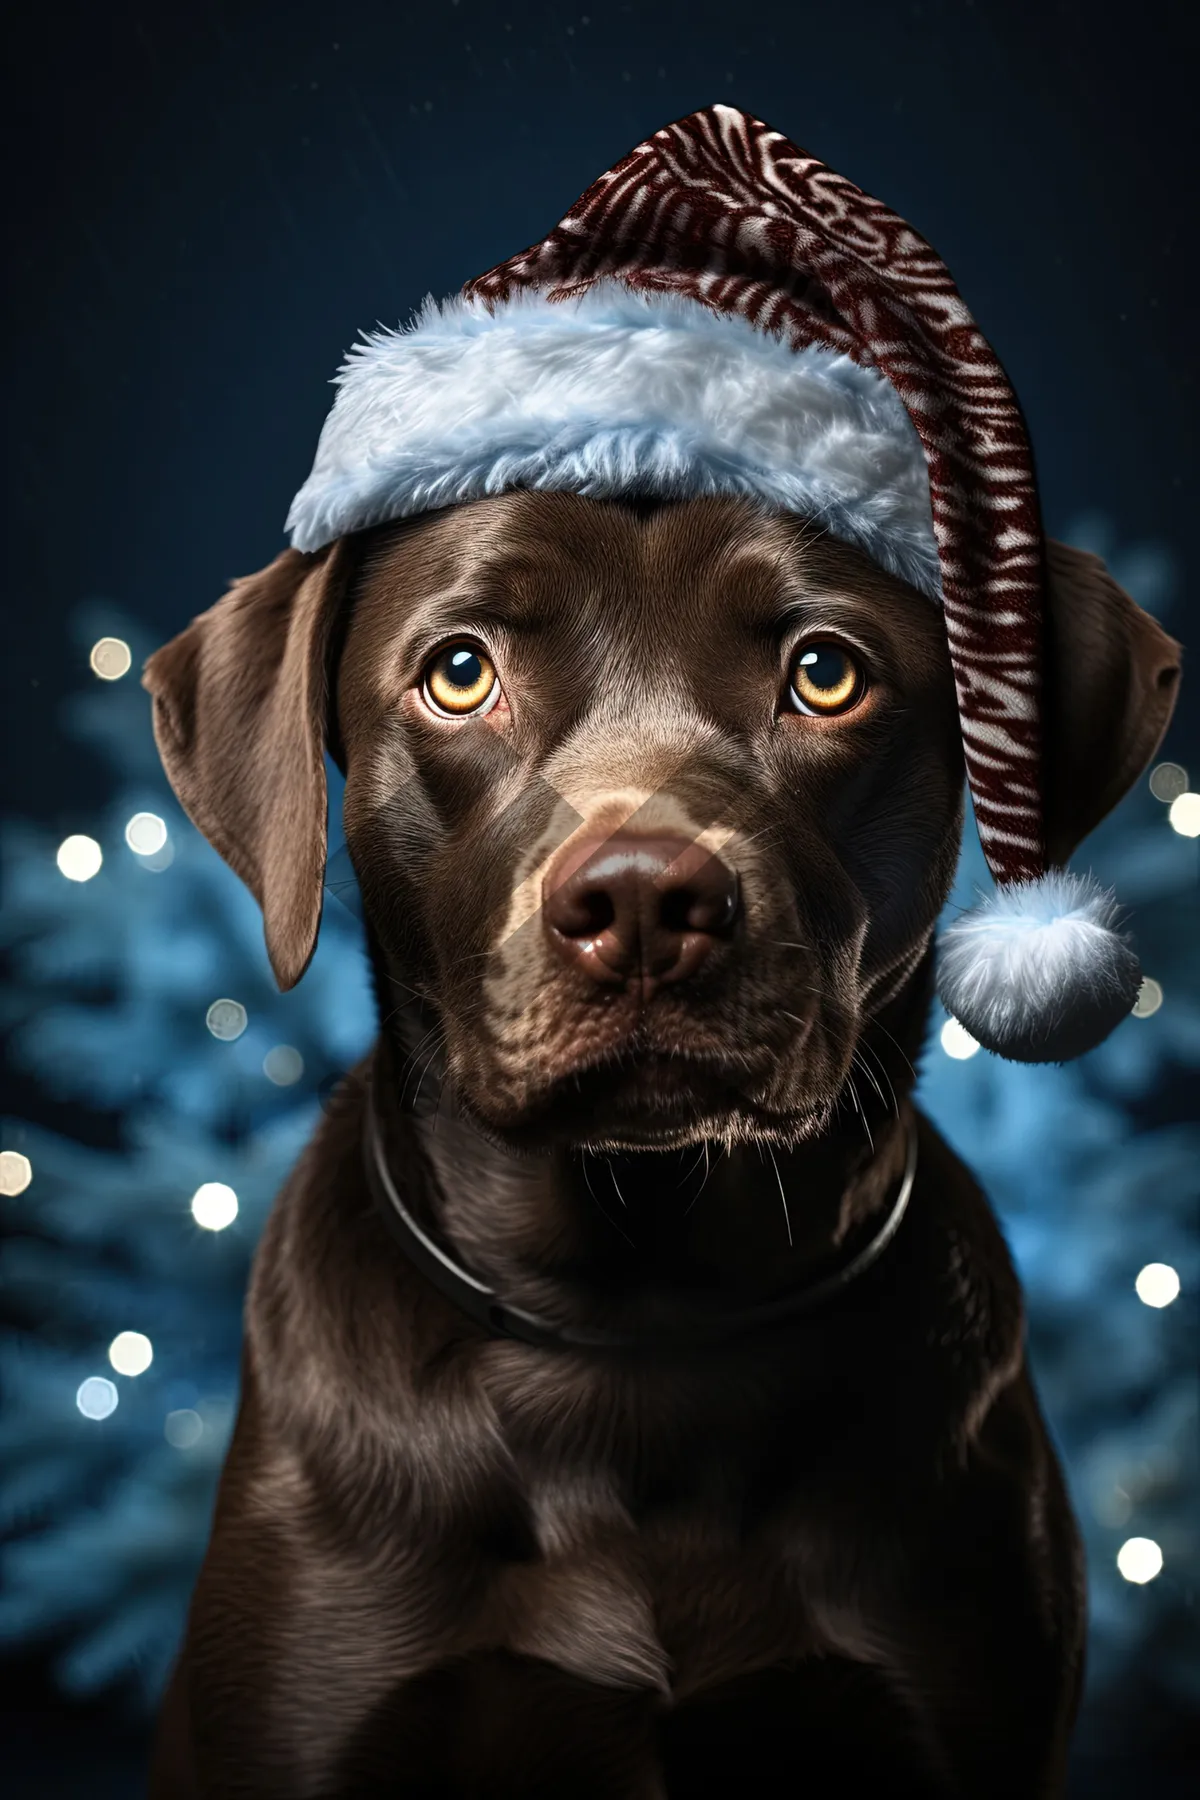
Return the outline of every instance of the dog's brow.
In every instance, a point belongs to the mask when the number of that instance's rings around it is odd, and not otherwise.
[[[772,636],[781,637],[796,629],[841,631],[876,641],[887,635],[881,631],[877,608],[873,609],[864,598],[845,593],[826,590],[815,590],[782,597],[764,611],[761,622],[762,629]]]
[[[507,588],[501,582],[491,579],[486,582],[463,584],[427,597],[414,608],[409,620],[413,633],[423,635],[444,629],[461,628],[474,624],[502,626],[506,631],[517,633],[536,631],[545,625],[546,605],[544,596],[534,597],[522,584]]]
[[[853,600],[807,581],[798,566],[793,547],[773,542],[752,541],[727,545],[717,563],[715,572],[727,617],[740,615],[754,635],[777,636],[819,609],[824,601],[841,602],[848,613],[854,606]]]

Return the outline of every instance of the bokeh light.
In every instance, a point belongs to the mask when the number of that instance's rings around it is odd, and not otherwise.
[[[1187,791],[1178,795],[1171,804],[1168,815],[1169,822],[1174,830],[1182,836],[1189,838],[1200,837],[1200,793]]]
[[[94,644],[90,652],[89,663],[94,673],[102,679],[110,681],[119,679],[129,671],[132,661],[131,649],[123,640],[113,637],[103,637]]]
[[[22,1153],[14,1150],[6,1150],[0,1153],[0,1195],[14,1197],[25,1191],[31,1183],[33,1174],[31,1161]]]
[[[103,857],[100,845],[90,837],[82,834],[69,836],[61,843],[56,854],[56,860],[59,870],[67,879],[77,882],[85,882],[94,877],[102,865]]]
[[[161,872],[170,866],[175,858],[175,844],[168,834],[159,849],[148,854],[139,852],[139,867],[154,872]]]
[[[129,848],[141,857],[153,856],[163,848],[167,839],[167,829],[164,820],[157,815],[149,812],[139,812],[130,819],[125,828],[125,840]]]
[[[247,1027],[248,1017],[245,1007],[238,1001],[222,997],[211,1004],[206,1015],[206,1027],[214,1037],[222,1041],[233,1041],[240,1037]]]
[[[1135,1282],[1135,1289],[1139,1298],[1146,1305],[1153,1308],[1162,1308],[1172,1303],[1180,1294],[1181,1284],[1177,1271],[1169,1264],[1156,1262],[1148,1264],[1139,1272]]]
[[[238,1203],[236,1194],[232,1188],[221,1182],[205,1182],[195,1191],[191,1204],[191,1211],[197,1223],[207,1230],[220,1231],[232,1223],[238,1212]]]
[[[76,1396],[76,1405],[82,1416],[92,1420],[102,1420],[110,1416],[117,1406],[119,1397],[115,1384],[107,1378],[94,1376],[85,1379],[79,1386]]]
[[[1132,1015],[1137,1018],[1148,1018],[1157,1012],[1162,1005],[1164,996],[1162,985],[1152,978],[1143,978],[1136,1000],[1132,1009]]]
[[[195,1445],[203,1434],[204,1426],[200,1415],[192,1408],[183,1408],[169,1412],[164,1423],[164,1436],[171,1446],[178,1449],[188,1449]]]
[[[949,1018],[942,1027],[940,1035],[941,1046],[947,1055],[956,1060],[965,1060],[975,1055],[980,1048],[979,1042],[954,1018]]]
[[[135,1377],[146,1371],[153,1359],[153,1350],[151,1342],[144,1334],[127,1329],[116,1336],[109,1347],[109,1360],[113,1368],[120,1374],[131,1377]]]
[[[1181,765],[1171,762],[1165,762],[1155,766],[1149,777],[1150,790],[1156,799],[1168,804],[1188,789],[1188,773]]]
[[[268,1051],[263,1061],[263,1072],[275,1085],[286,1086],[294,1084],[302,1077],[304,1070],[304,1061],[298,1050],[291,1046],[280,1044]]]
[[[1141,1537],[1127,1539],[1121,1546],[1116,1558],[1118,1570],[1125,1580],[1135,1584],[1142,1585],[1154,1579],[1163,1569],[1163,1557],[1159,1545],[1152,1539]]]

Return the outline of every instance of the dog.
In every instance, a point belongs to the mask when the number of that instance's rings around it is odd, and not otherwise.
[[[738,497],[637,502],[518,490],[358,533],[245,578],[147,663],[161,757],[181,804],[261,901],[269,954],[282,986],[299,980],[317,940],[326,853],[325,749],[345,775],[344,831],[361,892],[379,1013],[378,1044],[342,1085],[269,1216],[249,1287],[239,1410],[205,1558],[157,1735],[152,1798],[676,1800],[705,1794],[844,1793],[873,1778],[894,1794],[1012,1800],[1061,1795],[1083,1668],[1085,1593],[1079,1536],[1026,1363],[1020,1286],[987,1199],[911,1099],[932,996],[933,928],[953,883],[963,819],[963,755],[944,627],[935,604],[808,521]],[[1083,552],[1049,546],[1047,829],[1053,861],[1064,860],[1136,780],[1162,739],[1175,697],[1180,648]]]

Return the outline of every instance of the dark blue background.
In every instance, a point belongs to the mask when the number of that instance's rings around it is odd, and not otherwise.
[[[8,232],[13,257],[4,726],[8,808],[83,830],[107,779],[57,732],[56,702],[78,679],[65,647],[67,615],[90,593],[113,597],[163,639],[280,548],[287,503],[307,472],[339,358],[360,328],[398,320],[546,232],[595,176],[662,123],[718,99],[752,110],[910,219],[938,248],[1013,378],[1031,425],[1051,530],[1095,507],[1138,537],[1166,542],[1183,568],[1184,629],[1195,589],[1195,185],[1192,8],[1153,1],[1124,9],[1006,0],[715,5],[703,0],[615,5],[430,0],[425,4],[29,6],[16,22],[6,122],[11,135]],[[128,1793],[134,1746],[114,1742],[103,1709],[66,1713],[33,1666],[6,1676],[7,1707],[28,1753],[30,1792]],[[1182,1726],[1151,1723],[1134,1791],[1164,1781],[1183,1755]],[[30,1090],[12,1109],[62,1125],[60,1114]],[[1167,749],[1184,762],[1196,727],[1181,719]]]

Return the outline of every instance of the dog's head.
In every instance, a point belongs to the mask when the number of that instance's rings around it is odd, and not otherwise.
[[[271,961],[282,987],[298,980],[314,950],[324,888],[326,744],[346,771],[345,834],[392,1002],[424,1007],[457,1095],[490,1133],[515,1144],[676,1145],[709,1138],[796,1141],[820,1129],[840,1100],[863,1034],[927,967],[933,929],[952,882],[962,825],[963,773],[955,695],[941,614],[930,601],[800,519],[732,498],[639,504],[513,492],[342,540],[313,556],[290,552],[234,589],[147,664],[162,760],[185,809],[261,901]],[[1158,746],[1173,704],[1179,649],[1084,553],[1050,546],[1046,832],[1059,863],[1125,793]]]

